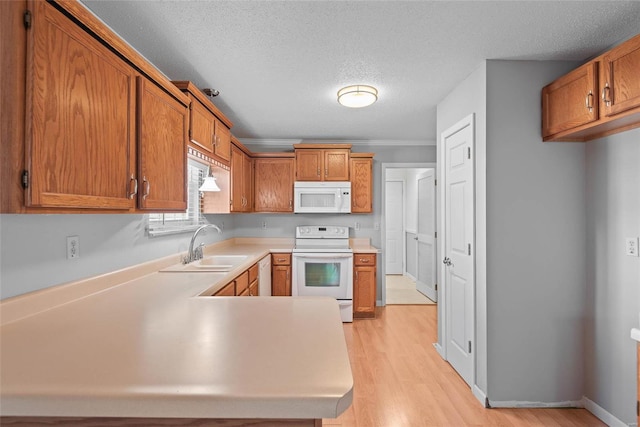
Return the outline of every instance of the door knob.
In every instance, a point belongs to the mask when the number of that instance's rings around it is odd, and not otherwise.
[[[452,263],[450,258],[446,257],[443,260],[443,264],[445,264],[447,266],[452,266]]]

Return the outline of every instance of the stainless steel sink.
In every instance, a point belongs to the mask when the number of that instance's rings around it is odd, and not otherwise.
[[[231,270],[243,262],[248,257],[245,255],[212,255],[188,264],[177,264],[161,270],[163,272],[224,272]]]

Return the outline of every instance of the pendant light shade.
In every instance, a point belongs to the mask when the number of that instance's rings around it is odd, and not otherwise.
[[[203,183],[200,187],[199,190],[201,192],[217,192],[221,191],[221,190],[217,184],[216,181],[215,177],[211,176],[206,176]]]
[[[352,108],[359,108],[368,106],[376,102],[378,95],[377,89],[372,86],[364,85],[352,85],[340,89],[337,94],[339,103],[344,106]]]

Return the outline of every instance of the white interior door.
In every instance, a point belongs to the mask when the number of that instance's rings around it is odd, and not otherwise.
[[[404,209],[404,183],[401,181],[385,181],[385,207],[386,257],[385,268],[386,266],[386,274],[403,274],[403,258]]]
[[[474,266],[475,262],[474,233],[474,182],[472,153],[474,146],[473,116],[469,116],[442,134],[442,147],[444,147],[444,193],[445,200],[444,215],[444,244],[443,265],[445,284],[446,336],[445,340],[447,360],[470,386],[472,382],[474,358],[473,354],[474,322]]]
[[[435,288],[436,280],[436,244],[435,233],[436,229],[435,212],[435,169],[429,169],[417,175],[418,210],[417,217],[417,271],[416,284],[417,290],[424,294],[433,301],[437,301],[437,293]]]

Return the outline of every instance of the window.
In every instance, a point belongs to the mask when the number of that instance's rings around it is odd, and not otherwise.
[[[208,171],[208,165],[189,159],[187,167],[187,177],[188,181],[187,190],[187,208],[186,212],[174,213],[160,213],[148,214],[148,222],[147,229],[150,236],[156,236],[194,231],[198,226],[207,222],[202,213],[200,195],[198,189],[201,186]]]

